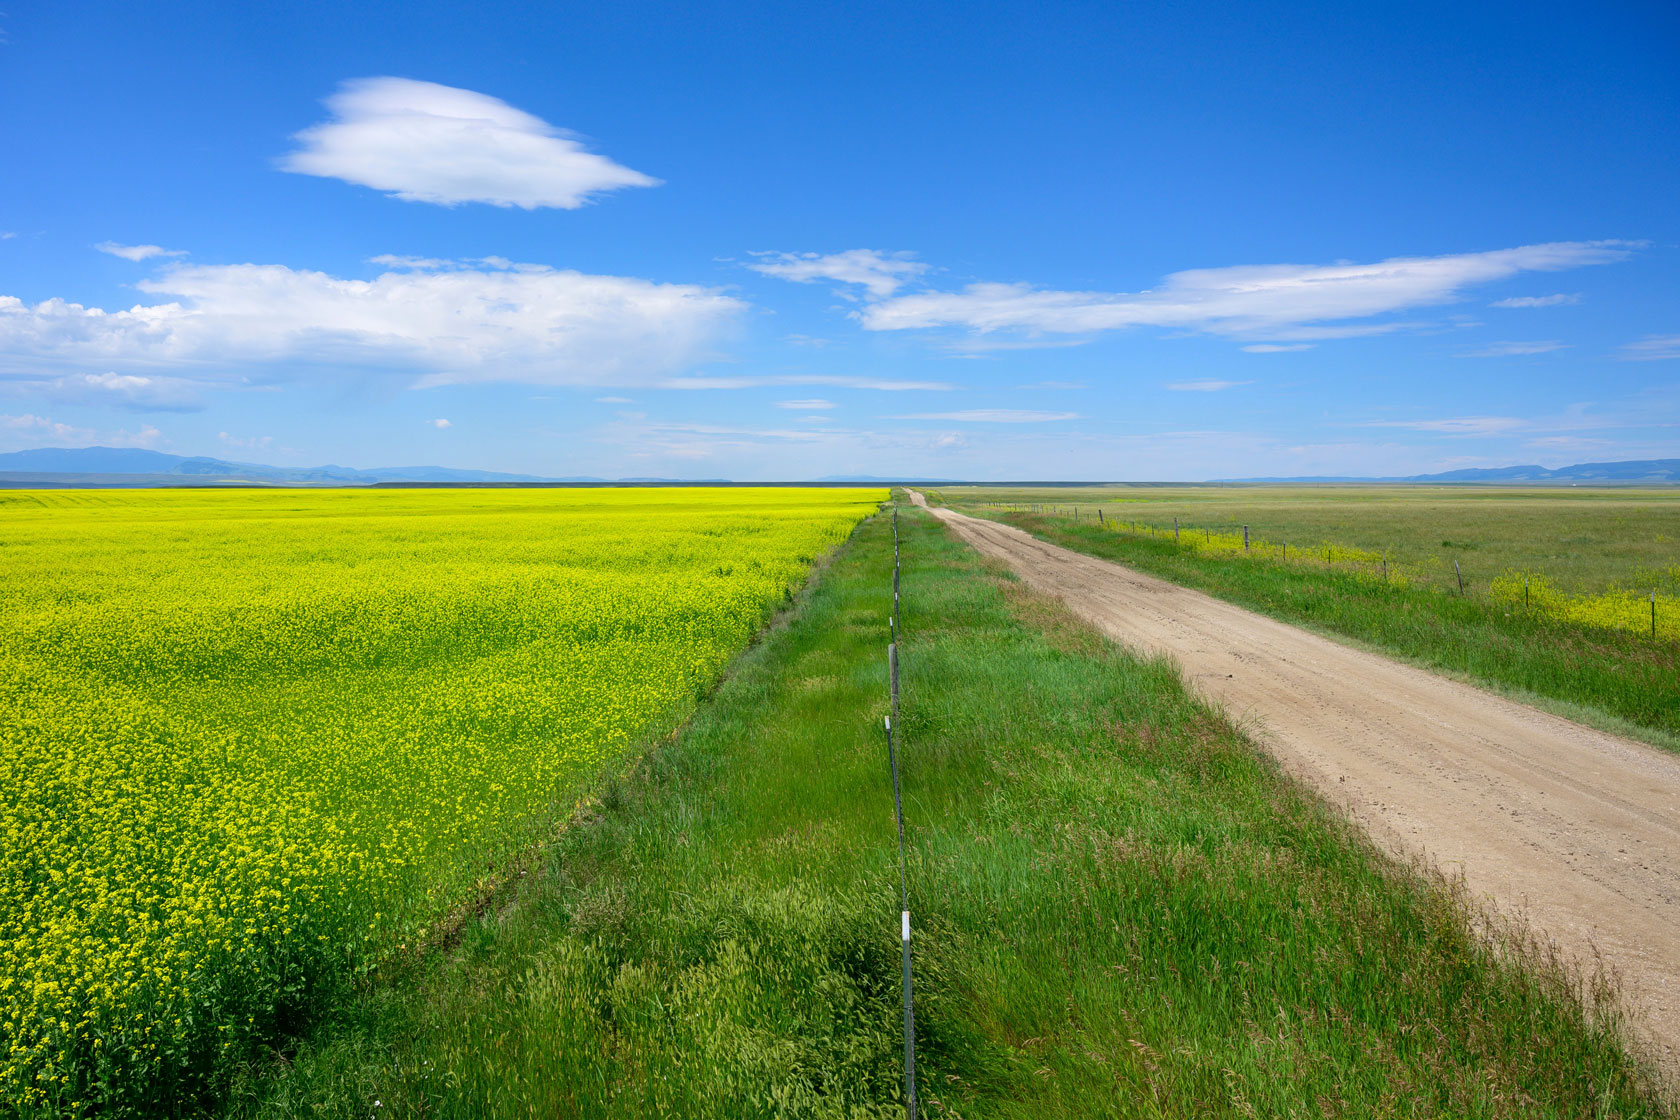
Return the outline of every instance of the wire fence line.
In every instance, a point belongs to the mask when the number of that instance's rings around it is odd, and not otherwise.
[[[884,724],[896,819],[901,911],[900,934],[903,974],[904,1064],[906,1109],[909,1120],[915,1120],[917,1113],[915,1066],[913,993],[911,942],[911,914],[908,898],[903,809],[898,748],[902,741],[902,730],[895,739],[895,728],[899,727],[900,696],[898,647],[901,633],[899,596],[900,574],[900,547],[897,503],[892,508],[893,552],[892,588],[893,606],[889,621],[890,640],[887,648],[890,712],[884,719]]]
[[[1063,517],[1089,522],[1116,533],[1171,540],[1183,550],[1202,555],[1284,563],[1297,567],[1320,566],[1391,586],[1427,588],[1465,598],[1479,593],[1492,603],[1576,625],[1645,635],[1654,641],[1680,639],[1680,608],[1672,595],[1660,595],[1657,586],[1642,586],[1647,576],[1656,583],[1680,582],[1680,565],[1654,572],[1640,571],[1638,588],[1616,587],[1597,593],[1572,593],[1559,588],[1544,575],[1508,568],[1476,584],[1476,574],[1465,572],[1458,557],[1449,558],[1451,569],[1395,560],[1389,552],[1321,542],[1309,546],[1263,539],[1251,533],[1249,525],[1217,527],[1184,525],[1174,516],[1171,527],[1106,514],[1102,508],[1016,503],[984,503],[987,510]]]

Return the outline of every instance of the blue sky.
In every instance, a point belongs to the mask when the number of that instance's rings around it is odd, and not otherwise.
[[[105,443],[284,464],[447,465],[562,475],[799,478],[844,473],[985,478],[1175,479],[1325,473],[1375,474],[1680,455],[1680,17],[1670,5],[925,4],[509,6],[300,3],[38,5],[0,16],[0,450]]]

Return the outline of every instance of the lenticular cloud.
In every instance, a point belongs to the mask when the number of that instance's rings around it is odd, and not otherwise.
[[[342,180],[384,191],[396,198],[451,206],[471,201],[527,209],[580,207],[600,193],[628,187],[657,185],[659,181],[590,151],[563,130],[484,93],[390,76],[347,81],[325,102],[335,118],[297,133],[298,149],[279,160],[282,170]]]

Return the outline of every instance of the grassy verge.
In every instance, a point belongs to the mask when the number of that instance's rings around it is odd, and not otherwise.
[[[905,516],[904,774],[916,943],[918,1037],[925,1114],[966,1117],[1347,1115],[1532,1116],[1659,1115],[1617,1037],[1602,985],[1581,988],[1539,953],[1481,940],[1446,886],[1398,867],[1261,757],[1231,726],[1188,696],[1167,664],[1134,660],[1052,605],[993,573],[923,514]],[[366,994],[344,1019],[241,1088],[228,1110],[235,1116],[888,1116],[901,1114],[895,833],[882,739],[891,530],[879,519],[867,523],[807,594],[792,621],[750,652],[687,727],[604,790],[597,813],[562,836],[509,899],[468,923],[459,944]]]
[[[1521,697],[1548,701],[1553,710],[1673,749],[1680,749],[1680,645],[1635,634],[1573,626],[1474,596],[1459,597],[1428,587],[1390,587],[1357,572],[1269,562],[1265,558],[1197,555],[1176,545],[1169,537],[1127,532],[1059,516],[1031,513],[990,515],[1061,546],[1128,565],[1281,619],[1309,626]]]

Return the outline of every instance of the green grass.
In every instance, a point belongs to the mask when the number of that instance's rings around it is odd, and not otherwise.
[[[1176,545],[1169,535],[1136,534],[1057,514],[992,512],[991,516],[1032,532],[1046,540],[1083,553],[1119,562],[1285,620],[1305,625],[1525,698],[1542,701],[1568,715],[1675,750],[1680,744],[1680,645],[1634,633],[1576,626],[1527,613],[1471,594],[1463,597],[1426,585],[1407,588],[1385,585],[1356,570],[1275,563],[1263,557],[1199,555]]]
[[[1176,1116],[1660,1116],[1619,1040],[1604,984],[1578,984],[1533,947],[1478,936],[1448,885],[1398,866],[1261,756],[1231,725],[1189,696],[1168,664],[1138,661],[987,567],[924,514],[904,516],[904,768],[924,1115],[969,1117]],[[378,980],[343,1014],[235,1089],[229,1116],[865,1117],[901,1115],[897,873],[891,793],[879,721],[886,708],[885,630],[892,544],[887,519],[864,524],[781,625],[745,656],[688,725],[603,789],[597,806],[542,853],[518,888],[466,923],[459,941]]]
[[[940,492],[951,506],[975,512],[990,502],[1079,507],[1086,517],[1101,507],[1107,515],[1169,530],[1176,516],[1184,526],[1231,531],[1248,524],[1254,536],[1307,553],[1328,543],[1383,552],[1441,588],[1456,587],[1455,558],[1471,584],[1482,588],[1508,568],[1544,575],[1563,591],[1595,594],[1613,586],[1658,590],[1662,596],[1680,596],[1680,488],[1481,487],[1340,485],[1300,486],[1251,485],[1183,487],[1116,486],[1039,488],[945,487]]]

